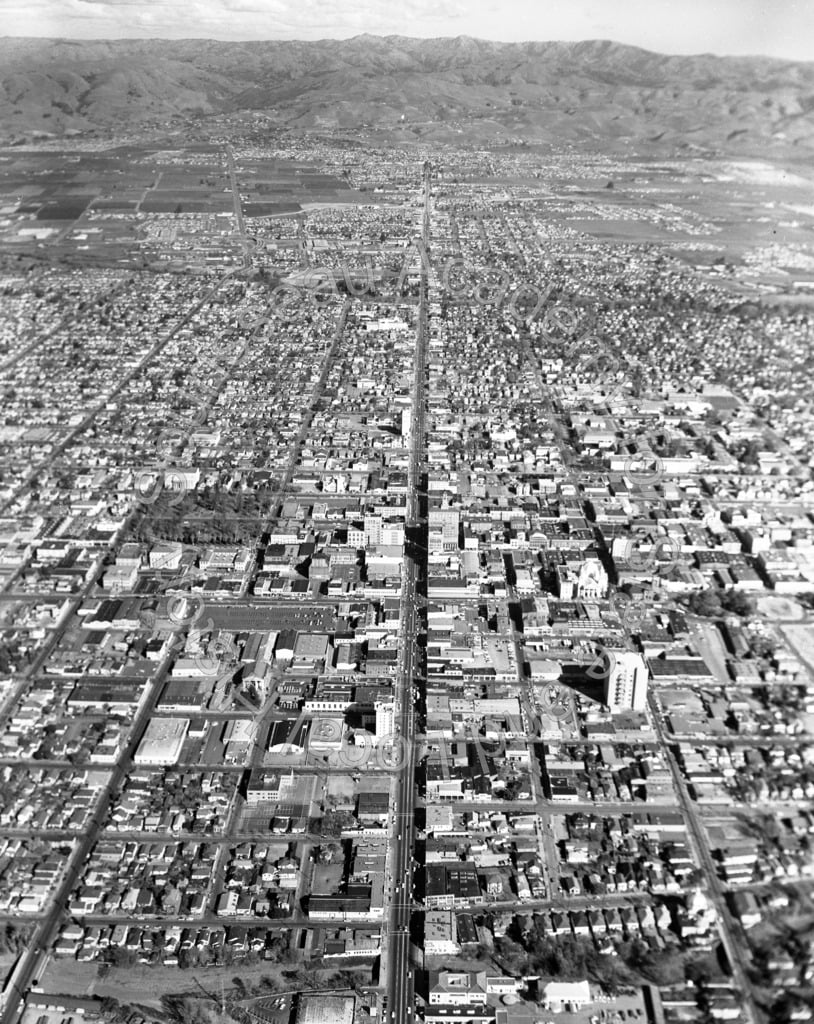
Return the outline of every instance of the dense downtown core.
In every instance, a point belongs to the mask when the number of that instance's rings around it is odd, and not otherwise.
[[[0,111],[6,145],[0,153],[0,945],[2,1024],[442,1024],[783,1023],[811,1020],[814,1001],[814,516],[812,370],[812,66],[758,58],[664,57],[610,43],[510,44],[375,38],[303,44],[141,43],[0,40],[9,61]]]

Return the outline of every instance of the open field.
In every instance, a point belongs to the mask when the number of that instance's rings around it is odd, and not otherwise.
[[[814,670],[814,625],[784,625],[779,627],[792,648],[809,667]]]
[[[757,603],[758,611],[763,615],[773,620],[801,620],[804,616],[804,610],[798,602],[791,598],[773,595],[760,598]]]
[[[124,1003],[138,1004],[160,1009],[162,996],[179,994],[202,995],[200,984],[206,991],[219,994],[222,983],[227,992],[234,987],[233,979],[239,978],[247,988],[259,986],[264,978],[273,978],[281,988],[285,980],[281,971],[292,965],[279,965],[266,962],[250,966],[240,964],[220,967],[211,966],[183,971],[176,967],[152,966],[139,964],[123,968],[110,967],[104,977],[99,977],[99,966],[95,963],[81,963],[71,959],[58,959],[50,964],[42,981],[44,991],[77,996],[112,997]]]

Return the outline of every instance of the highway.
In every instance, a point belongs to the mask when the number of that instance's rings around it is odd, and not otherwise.
[[[405,558],[403,570],[400,667],[397,694],[396,730],[402,742],[397,746],[403,753],[403,764],[395,784],[393,820],[391,837],[385,968],[386,1006],[382,1020],[402,1024],[414,1020],[414,981],[410,958],[410,925],[413,903],[412,891],[413,857],[415,838],[415,715],[412,687],[418,674],[416,637],[419,631],[417,585],[420,567],[415,556],[420,553],[410,551]],[[419,488],[424,446],[424,389],[426,368],[428,282],[425,264],[422,260],[418,315],[408,478],[407,526],[415,529],[420,517]],[[425,167],[424,180],[424,209],[422,239],[426,248],[429,236],[429,173]]]

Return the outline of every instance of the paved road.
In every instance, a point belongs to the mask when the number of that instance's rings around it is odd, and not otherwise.
[[[742,1011],[749,1024],[757,1024],[761,1018],[755,1006],[751,988],[748,979],[748,943],[739,925],[734,921],[729,913],[724,894],[699,816],[689,794],[681,771],[664,730],[655,695],[651,692],[648,696],[652,716],[662,749],[667,760],[673,777],[674,788],[689,830],[688,835],[694,851],[696,863],[703,869],[707,886],[707,893],[718,915],[719,932],[732,972],[734,981],[743,996]]]
[[[175,926],[188,928],[244,926],[250,928],[263,928],[267,930],[289,930],[295,928],[336,928],[347,927],[347,923],[342,916],[315,921],[302,914],[283,918],[274,918],[250,916],[220,916],[213,913],[206,913],[196,918],[170,915],[159,919],[153,918],[138,918],[132,915],[108,915],[91,913],[86,915],[73,915],[86,926],[113,926],[121,924],[152,930],[166,929]],[[381,926],[380,922],[353,922],[354,930],[378,932]]]
[[[22,998],[47,962],[50,949],[59,932],[70,896],[80,878],[88,857],[102,829],[113,797],[122,787],[133,762],[133,756],[145,731],[175,652],[166,656],[146,688],[135,717],[126,748],[114,768],[106,786],[101,790],[85,832],[78,840],[68,859],[46,915],[40,922],[30,943],[22,956],[22,965],[17,974],[15,990],[9,994],[0,1020],[1,1024],[10,1024],[17,1020]]]
[[[219,898],[225,889],[224,881],[227,869],[226,854],[227,844],[236,844],[246,842],[245,837],[240,835],[239,825],[241,814],[246,804],[239,792],[239,786],[236,786],[232,794],[230,805],[222,835],[215,841],[218,845],[216,856],[206,894],[207,907],[210,912],[214,912]],[[249,754],[245,760],[245,765],[251,771],[261,768],[268,734],[268,720],[272,714],[272,707],[261,705],[254,719],[255,723]],[[246,771],[245,767],[241,764],[240,771]]]
[[[38,323],[34,322],[26,333],[26,337],[31,336],[32,340],[0,363],[0,373],[4,373],[25,358],[34,350],[42,346],[59,332],[70,326],[72,321],[76,323],[82,317],[73,309],[58,320],[56,324],[44,331],[40,331]],[[108,302],[114,299],[125,287],[124,283],[117,283],[113,287],[101,292],[90,300],[96,304],[101,301]],[[76,221],[68,221],[67,231],[75,227]]]
[[[562,802],[541,799],[536,803],[530,800],[522,801],[482,801],[470,800],[454,802],[450,804],[454,811],[461,813],[474,810],[479,811],[517,814],[564,815],[579,813],[598,815],[625,815],[640,811],[653,812],[676,811],[677,801],[640,802],[602,801],[595,802],[590,800]],[[419,806],[426,805],[426,799],[417,801]]]
[[[243,262],[246,267],[251,266],[251,256],[247,244],[247,239],[242,209],[241,199],[236,180],[236,171],[233,151],[231,146],[226,146],[227,167],[231,190],[233,197],[234,214],[237,228],[244,249]]]
[[[47,639],[36,653],[33,661],[20,675],[19,679],[12,692],[4,698],[0,715],[0,729],[4,728],[7,722],[27,688],[45,664],[61,638],[66,624],[90,594],[104,569],[104,552],[97,554],[97,562],[87,581],[76,594],[69,596],[69,603],[48,633]],[[124,531],[128,526],[132,517],[132,512],[126,521]],[[11,763],[19,763],[13,758]]]
[[[179,331],[206,305],[222,286],[239,268],[220,276],[200,300],[181,317],[166,335],[158,339],[145,355],[130,369],[119,378],[113,389],[104,395],[86,414],[81,421],[66,434],[51,450],[46,458],[32,467],[0,509],[0,513],[10,508],[31,486],[32,482],[42,470],[70,447],[74,440],[88,429],[98,414],[105,409],[110,402],[116,399],[129,384],[166,346]]]
[[[401,737],[404,763],[395,788],[393,838],[391,846],[386,967],[387,1006],[382,1020],[402,1024],[414,1019],[414,980],[410,960],[410,924],[413,907],[412,896],[412,873],[415,836],[415,707],[411,691],[416,673],[417,647],[415,642],[419,626],[417,611],[417,586],[419,567],[413,555],[405,557],[402,592],[401,670],[399,674],[397,728]],[[420,515],[418,491],[424,447],[424,388],[427,335],[428,284],[425,265],[422,261],[417,330],[410,462],[408,474],[408,526],[414,526]],[[429,236],[429,175],[425,168],[423,239],[426,248]]]
[[[516,912],[531,912],[551,910],[564,913],[581,910],[596,910],[651,905],[654,897],[646,892],[634,891],[626,893],[593,894],[574,896],[562,896],[554,898],[519,900],[515,898],[511,900],[477,901],[463,905],[458,909],[469,910],[476,912],[487,912],[495,910],[512,910]]]
[[[330,344],[323,357],[320,375],[313,387],[298,431],[290,445],[285,470],[277,486],[273,499],[269,504],[270,513],[263,519],[258,533],[268,533],[277,521],[284,497],[291,487],[292,480],[316,410],[323,393],[344,332],[351,303],[351,299],[346,299],[342,306]],[[258,570],[257,549],[255,555],[244,577],[245,583],[241,590],[240,598],[247,599],[246,589],[251,587]],[[269,604],[261,603],[266,608]],[[286,606],[291,607],[292,601]]]

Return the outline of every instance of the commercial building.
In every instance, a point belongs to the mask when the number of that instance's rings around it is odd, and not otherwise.
[[[543,987],[543,1004],[546,1010],[554,1012],[561,1012],[565,1010],[576,1012],[591,1003],[592,999],[589,982],[585,980],[580,982],[550,982]]]
[[[457,937],[457,924],[456,915],[453,910],[427,910],[425,917],[424,948],[426,956],[439,955],[454,955],[460,952],[460,947]]]
[[[446,507],[430,509],[428,522],[429,534],[429,551],[430,555],[442,552],[454,551],[458,549],[460,514],[458,510]]]
[[[384,701],[375,701],[375,708],[376,721],[375,728],[375,734],[377,739],[393,735],[395,730],[395,705],[393,699]]]
[[[605,656],[605,677],[604,700],[612,712],[627,710],[643,711],[646,705],[648,673],[647,667],[642,657],[635,652],[608,652]]]
[[[152,720],[149,724],[134,756],[134,763],[139,764],[173,765],[178,761],[189,727],[189,719],[162,718]]]

